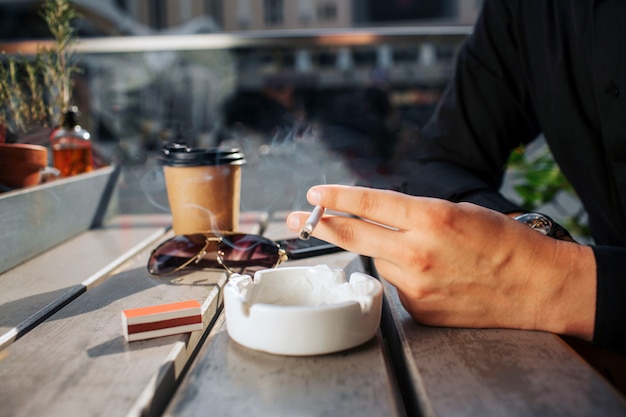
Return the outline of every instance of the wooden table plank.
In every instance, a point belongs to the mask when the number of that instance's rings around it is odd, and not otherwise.
[[[159,415],[174,391],[180,376],[205,332],[197,332],[128,343],[122,336],[120,311],[139,307],[195,299],[202,303],[203,319],[206,333],[221,304],[221,288],[227,279],[223,271],[185,271],[162,278],[151,277],[146,270],[146,263],[153,244],[128,261],[115,273],[76,299],[0,353],[0,378],[3,382],[0,391],[0,416],[25,416],[76,415],[84,416]],[[255,229],[251,223],[241,228],[249,232]]]
[[[232,341],[226,332],[225,325],[221,324],[200,351],[198,360],[178,391],[171,406],[165,412],[165,416],[199,416],[214,415],[223,417],[248,415],[257,416],[395,416],[400,415],[378,339],[374,339],[362,346],[340,353],[319,356],[295,357],[273,355],[248,349]]]
[[[458,329],[421,326],[413,320],[402,306],[393,287],[385,281],[385,297],[389,309],[385,311],[383,331],[390,342],[391,354],[395,357],[398,374],[410,414],[419,408],[424,416],[543,416],[626,416],[626,402],[614,389],[555,335],[542,332],[496,329]]]
[[[81,294],[139,251],[162,236],[171,221],[169,215],[122,216],[112,220],[100,229],[87,231],[0,275],[0,349],[4,348],[44,319]]]
[[[290,357],[255,351],[239,345],[230,339],[223,321],[220,326],[216,326],[199,353],[197,358],[165,414],[167,416],[203,416],[207,415],[232,416],[252,415],[259,416],[392,416],[404,415],[397,393],[397,388],[387,366],[381,339],[377,336],[364,345],[340,353],[305,357]],[[327,264],[332,267],[345,269],[347,273],[357,270],[363,271],[363,263],[358,255],[345,252],[308,259],[286,262],[286,266]],[[293,237],[282,227],[282,220],[269,223],[266,235],[275,239]]]

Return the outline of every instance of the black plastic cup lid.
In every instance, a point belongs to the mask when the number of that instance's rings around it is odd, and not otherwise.
[[[237,148],[210,148],[206,149],[198,148],[172,147],[165,147],[160,161],[163,165],[179,167],[194,166],[232,165],[241,165],[246,162],[243,153]]]

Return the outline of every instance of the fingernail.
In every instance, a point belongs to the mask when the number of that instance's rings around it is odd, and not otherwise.
[[[311,188],[308,192],[307,195],[307,199],[311,204],[315,205],[319,205],[321,201],[321,193],[317,190],[315,188]]]
[[[291,214],[290,214],[287,219],[287,225],[289,229],[296,231],[298,231],[300,224],[298,217],[298,216]]]

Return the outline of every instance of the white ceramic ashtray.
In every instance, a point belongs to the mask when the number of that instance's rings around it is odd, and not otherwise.
[[[246,347],[275,354],[290,355],[314,355],[334,352],[354,347],[368,341],[375,335],[380,323],[383,291],[381,283],[377,279],[362,273],[352,273],[349,282],[342,270],[330,269],[326,264],[309,267],[287,267],[257,271],[252,278],[246,275],[233,275],[225,287],[224,297],[227,331],[233,340]]]

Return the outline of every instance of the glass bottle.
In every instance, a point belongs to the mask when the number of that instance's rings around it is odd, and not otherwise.
[[[61,127],[52,133],[51,144],[53,159],[53,166],[60,171],[61,177],[66,177],[86,172],[93,171],[93,164],[92,145],[89,132],[81,127],[78,122],[79,112],[77,106],[70,106],[63,114]]]

